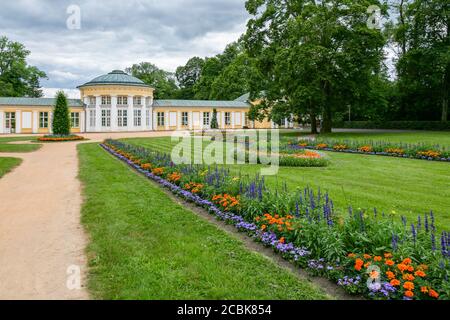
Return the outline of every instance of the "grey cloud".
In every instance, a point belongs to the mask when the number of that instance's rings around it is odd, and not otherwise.
[[[192,56],[207,56],[216,54],[223,50],[226,44],[237,39],[245,29],[245,24],[248,17],[244,7],[244,0],[168,0],[164,1],[148,0],[126,1],[122,0],[102,1],[74,0],[53,1],[49,0],[19,0],[17,1],[2,1],[2,9],[0,13],[0,35],[6,35],[12,40],[24,43],[31,52],[30,62],[48,73],[49,79],[42,84],[47,87],[72,88],[102,73],[108,72],[113,69],[123,68],[142,61],[150,61],[173,72],[177,66],[183,64]],[[67,7],[73,3],[81,7],[81,30],[70,30],[66,28]]]

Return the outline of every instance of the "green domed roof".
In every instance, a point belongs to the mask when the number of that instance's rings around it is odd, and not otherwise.
[[[99,76],[88,82],[78,87],[78,88],[87,86],[104,85],[118,84],[134,86],[140,86],[151,87],[146,85],[143,81],[124,72],[120,70],[114,70],[107,74]]]

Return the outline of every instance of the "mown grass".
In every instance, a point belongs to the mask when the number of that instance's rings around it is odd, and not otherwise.
[[[267,184],[273,188],[281,188],[285,181],[289,189],[293,190],[307,186],[329,192],[330,197],[339,211],[344,213],[350,204],[355,209],[359,208],[371,210],[376,207],[378,211],[397,216],[404,215],[412,221],[420,214],[433,210],[436,216],[438,229],[450,229],[450,164],[446,163],[378,156],[328,152],[331,161],[328,167],[296,168],[280,167],[277,175],[265,177]],[[175,143],[168,138],[147,138],[143,139],[123,139],[127,142],[147,147],[164,152],[170,152]],[[229,168],[238,176],[239,173],[253,175],[258,174],[262,166],[256,165],[233,165]]]
[[[80,178],[84,186],[83,194],[85,199],[82,210],[82,222],[89,234],[90,242],[87,250],[89,259],[89,277],[88,286],[93,298],[112,299],[324,299],[328,297],[308,282],[300,280],[290,272],[280,268],[259,254],[248,251],[241,242],[171,200],[160,188],[134,172],[121,162],[109,155],[96,144],[79,144],[78,148],[80,163]]]
[[[22,160],[18,158],[4,157],[0,157],[0,178],[10,171],[15,167],[19,165],[22,161]]]
[[[21,137],[0,137],[0,152],[10,152],[21,153],[32,152],[37,150],[43,145],[41,144],[34,143],[24,144],[12,144],[9,142],[14,142],[27,141],[34,142],[37,140],[36,137],[31,137],[23,136],[25,137],[19,136]]]

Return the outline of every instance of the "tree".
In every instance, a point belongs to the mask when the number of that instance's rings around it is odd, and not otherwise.
[[[396,67],[398,75],[398,89],[400,97],[400,113],[402,117],[426,120],[435,120],[439,117],[443,122],[448,120],[448,103],[450,87],[450,42],[449,29],[450,25],[449,12],[450,8],[448,2],[440,0],[413,0],[401,2],[397,8],[400,18],[394,31],[394,40],[401,49]]]
[[[178,89],[173,74],[169,72],[160,69],[152,63],[148,62],[141,62],[143,63],[135,64],[131,67],[126,69],[126,72],[138,78],[155,89],[155,99],[170,99],[175,97]]]
[[[195,98],[203,100],[214,99],[220,99],[221,97],[216,91],[214,95],[212,93],[213,89],[213,85],[216,80],[224,71],[243,51],[242,46],[240,42],[235,42],[230,44],[225,48],[224,52],[215,56],[216,57],[206,58],[204,64],[202,68],[200,77],[194,86]],[[236,95],[233,99],[238,97],[240,95]]]
[[[205,62],[202,58],[196,57],[192,57],[194,58],[189,59],[186,65],[178,67],[175,74],[176,78],[177,78],[180,89],[179,94],[178,92],[178,97],[184,99],[193,99],[195,95],[194,88],[195,85],[200,78],[202,69]]]
[[[382,7],[379,1],[313,0],[286,1],[282,0],[247,0],[246,5],[247,11],[254,17],[250,19],[245,37],[245,43],[250,56],[258,59],[258,67],[264,79],[266,94],[260,109],[267,113],[274,109],[279,114],[291,113],[297,115],[307,112],[314,123],[317,114],[322,114],[323,123],[322,132],[331,132],[333,115],[337,112],[345,109],[348,103],[354,103],[368,88],[371,76],[380,72],[385,39],[378,29],[370,29],[367,25],[368,16],[367,9],[370,5],[376,4]],[[252,99],[260,93],[261,89],[258,85],[250,91]]]
[[[30,53],[22,44],[8,40],[6,37],[0,37],[0,96],[21,97],[41,97],[43,94],[40,85],[39,80],[46,77],[45,73],[36,67],[27,65],[26,59]]]
[[[70,135],[70,120],[68,104],[67,97],[63,91],[58,91],[56,95],[56,101],[53,112],[52,130],[54,135]]]
[[[259,76],[259,71],[256,66],[256,61],[248,56],[246,53],[241,53],[215,78],[211,86],[210,98],[216,100],[233,100],[242,95],[249,92],[251,88],[251,83],[260,81]]]
[[[212,130],[213,129],[218,129],[219,127],[217,119],[217,111],[214,107],[213,112],[213,113],[210,126]]]

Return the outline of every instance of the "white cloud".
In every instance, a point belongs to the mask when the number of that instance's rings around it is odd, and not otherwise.
[[[53,98],[55,97],[57,92],[62,90],[63,91],[64,91],[68,98],[73,99],[80,99],[80,93],[78,89],[57,88],[48,88],[44,87],[42,88],[44,95],[44,97],[49,98]]]
[[[121,0],[99,1],[77,0],[81,10],[81,30],[69,30],[66,26],[66,8],[73,2],[68,0],[53,1],[49,0],[17,0],[3,3],[0,13],[0,32],[12,40],[22,42],[30,52],[29,62],[47,73],[49,79],[42,82],[46,88],[73,88],[113,69],[124,69],[135,63],[149,61],[168,71],[173,71],[193,56],[205,57],[220,53],[229,42],[236,41],[245,30],[245,24],[249,17],[245,9],[243,0],[174,0],[166,1],[144,0]]]

